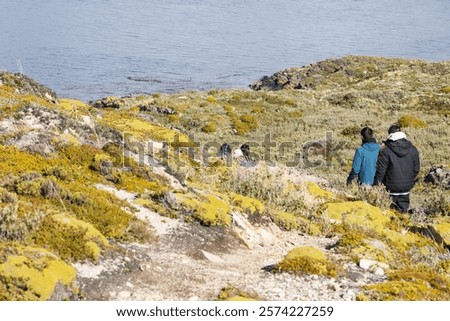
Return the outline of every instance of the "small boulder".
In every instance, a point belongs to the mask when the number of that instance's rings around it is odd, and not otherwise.
[[[433,165],[424,180],[425,182],[434,184],[445,188],[446,189],[450,189],[450,168],[448,168],[442,165]]]

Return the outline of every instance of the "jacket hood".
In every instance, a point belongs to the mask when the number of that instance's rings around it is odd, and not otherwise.
[[[362,147],[367,150],[370,151],[372,151],[380,149],[380,145],[375,142],[366,142],[362,144]]]
[[[397,156],[401,157],[405,157],[410,151],[412,146],[411,142],[404,138],[403,139],[395,140],[396,141],[389,140],[385,141],[385,143]]]

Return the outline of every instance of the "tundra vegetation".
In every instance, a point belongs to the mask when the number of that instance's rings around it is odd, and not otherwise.
[[[449,169],[450,63],[370,57],[349,56],[338,59],[331,59],[300,68],[287,69],[252,84],[252,90],[217,90],[104,98],[90,103],[57,97],[53,91],[21,74],[0,73],[0,300],[24,300],[77,299],[79,294],[73,264],[77,262],[98,262],[116,247],[117,242],[158,242],[151,225],[136,215],[137,208],[98,186],[107,186],[133,193],[140,204],[163,216],[210,226],[221,226],[231,231],[234,213],[241,213],[254,225],[264,225],[271,221],[282,229],[315,236],[337,237],[340,241],[326,253],[311,246],[297,247],[282,257],[271,273],[315,274],[336,278],[346,275],[345,263],[368,259],[386,267],[387,281],[362,287],[357,300],[450,300],[450,198],[448,186],[426,183],[424,179],[433,165]],[[386,137],[387,127],[398,122],[420,151],[422,167],[412,195],[413,214],[407,215],[389,210],[389,198],[383,187],[371,189],[345,185],[355,148],[360,144],[359,130],[366,125],[372,127],[379,142]],[[250,146],[250,161],[221,159],[216,156],[221,143],[229,143],[234,149],[246,143]],[[217,299],[265,299],[225,284]],[[148,157],[158,162],[163,171],[157,170]]]

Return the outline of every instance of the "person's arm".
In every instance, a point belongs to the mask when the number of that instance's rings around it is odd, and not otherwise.
[[[353,159],[352,168],[347,179],[347,185],[350,185],[353,180],[359,175],[361,167],[362,161],[362,157],[357,149],[355,152],[355,154]]]
[[[381,149],[379,157],[377,161],[376,172],[374,184],[377,185],[381,185],[384,180],[388,167],[389,163],[389,159],[387,151],[385,149],[389,147],[385,147]]]

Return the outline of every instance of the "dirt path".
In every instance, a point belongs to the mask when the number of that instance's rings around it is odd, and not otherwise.
[[[279,230],[274,224],[261,227],[253,227],[241,216],[237,216],[232,228],[208,227],[193,223],[188,224],[178,220],[163,219],[157,214],[141,207],[141,214],[154,225],[158,235],[158,241],[148,244],[117,244],[119,249],[97,265],[85,264],[77,264],[81,293],[85,300],[144,300],[148,301],[171,300],[215,300],[221,289],[229,285],[244,291],[256,294],[260,299],[273,301],[282,300],[354,300],[362,285],[380,280],[380,278],[359,268],[353,263],[343,263],[348,272],[346,277],[331,279],[314,275],[298,276],[285,273],[273,273],[268,271],[269,267],[278,262],[292,248],[302,245],[313,245],[326,251],[327,246],[332,245],[336,240],[324,238],[317,238]],[[132,203],[130,195],[111,190],[111,191]]]

